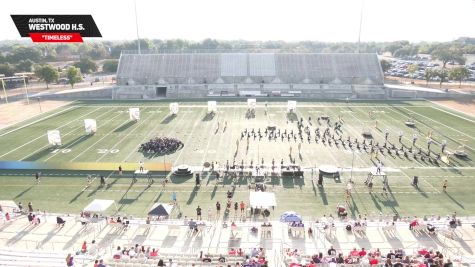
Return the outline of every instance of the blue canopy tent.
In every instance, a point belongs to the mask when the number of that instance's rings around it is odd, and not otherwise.
[[[280,220],[282,222],[298,222],[302,221],[302,217],[295,212],[293,211],[289,211],[285,212],[281,215]]]

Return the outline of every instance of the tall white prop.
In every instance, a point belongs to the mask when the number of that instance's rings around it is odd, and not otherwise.
[[[96,120],[92,119],[84,119],[85,127],[86,134],[92,134],[96,133],[97,129],[97,125]]]
[[[217,102],[215,101],[208,101],[208,113],[213,113],[217,112]]]
[[[247,101],[248,107],[249,109],[254,110],[256,107],[256,99],[248,99]]]
[[[288,103],[287,107],[287,111],[290,113],[292,113],[296,111],[297,103],[297,101],[293,101],[289,100]]]
[[[139,108],[129,108],[129,114],[130,120],[136,121],[140,120],[140,112]]]
[[[54,146],[58,146],[62,144],[61,141],[60,131],[58,130],[51,130],[47,131],[48,140],[49,144]]]
[[[170,103],[170,113],[174,115],[176,115],[178,113],[179,107],[178,103]]]

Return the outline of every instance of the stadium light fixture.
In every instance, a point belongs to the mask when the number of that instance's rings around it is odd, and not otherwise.
[[[8,103],[8,97],[6,91],[4,80],[3,78],[1,79],[2,85],[2,86],[5,98],[6,103]]]

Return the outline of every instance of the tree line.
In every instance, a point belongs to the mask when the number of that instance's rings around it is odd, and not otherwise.
[[[475,54],[475,38],[468,38],[464,37],[450,42],[428,43],[429,42],[412,43],[405,41],[383,42],[365,42],[360,44],[349,42],[341,42],[333,43],[313,41],[288,42],[280,41],[250,41],[236,40],[226,41],[210,39],[206,39],[199,42],[179,39],[171,40],[147,39],[140,39],[140,45],[143,52],[150,53],[213,51],[237,51],[258,52],[267,51],[313,53],[349,53],[354,52],[382,54],[389,51],[393,56],[401,58],[408,57],[418,54],[429,54],[442,61],[444,70],[446,64],[451,61],[461,64],[465,63],[464,54]],[[102,71],[112,73],[116,72],[121,51],[132,50],[137,50],[137,41],[93,41],[81,43],[61,44],[34,44],[24,41],[0,41],[0,73],[9,76],[19,72],[36,72],[48,84],[57,80],[56,76],[64,76],[72,66],[82,73],[90,73],[98,71],[99,67],[96,62],[102,59]],[[66,70],[58,70],[58,75],[50,67],[46,68],[48,62],[61,61],[72,61],[76,62]]]

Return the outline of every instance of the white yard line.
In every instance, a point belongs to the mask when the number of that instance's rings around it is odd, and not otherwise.
[[[104,139],[104,138],[108,137],[110,133],[112,133],[117,129],[130,122],[131,121],[127,120],[126,121],[113,129],[106,134],[98,140],[92,144],[80,153],[77,155],[72,159],[68,162],[72,162],[79,157],[92,148],[98,143]],[[127,114],[125,113],[119,113],[117,116]]]
[[[16,131],[30,126],[34,124],[49,118],[57,115],[61,113],[69,110],[73,108],[78,108],[81,106],[72,105],[74,106],[72,106],[68,108],[57,112],[46,116],[37,120],[22,126],[18,128],[13,129],[5,133],[1,134],[0,133],[0,137]],[[8,125],[7,126],[1,128],[5,128],[10,127],[14,125],[19,124],[30,119],[44,115],[42,114],[37,114],[31,118],[27,118],[18,122]],[[72,104],[70,103],[64,103],[66,104],[57,107],[57,108],[61,108],[67,105]]]
[[[37,140],[46,136],[46,134],[42,134],[42,135],[20,146],[15,148],[16,149],[11,150],[8,152],[2,155],[0,155],[0,159],[1,158],[23,147]],[[55,129],[60,129],[76,121],[76,119],[75,119]],[[101,107],[98,108],[78,118],[82,118],[100,109]],[[32,153],[33,154],[40,150],[38,150]],[[70,130],[69,134],[71,132]]]
[[[191,130],[191,132],[189,132],[189,134],[185,142],[183,143],[185,144],[189,143],[190,139],[193,135],[194,130],[201,120],[198,118],[195,122]],[[185,149],[181,149],[175,160],[172,165],[173,166],[175,166],[180,158],[184,150]]]
[[[62,149],[65,149],[73,147],[76,143],[80,141],[82,139],[79,139],[69,145],[65,147],[62,147]],[[105,115],[109,115],[109,113],[115,109],[111,109],[111,110],[104,113],[103,113],[97,117],[96,116],[96,120],[100,118]],[[44,160],[45,162],[57,155],[61,153],[56,153],[52,155],[51,156]],[[99,126],[101,126],[102,127],[106,125],[108,124],[106,123],[113,121],[112,119],[110,120],[109,120],[105,123]],[[115,118],[120,115],[122,115],[123,114],[119,114],[113,117],[114,118]],[[85,134],[82,134],[80,135],[85,137]]]
[[[437,102],[429,101],[431,103],[444,108],[452,110],[456,112],[462,113],[466,115],[466,116],[473,117],[473,115],[471,114],[469,114],[455,108],[438,103]],[[440,108],[437,108],[432,106],[430,107],[444,112],[449,114],[474,123],[475,123],[475,120],[470,119],[459,115],[448,111]]]
[[[212,126],[211,124],[210,130],[208,136],[209,137],[201,161],[202,162],[204,163],[204,161],[208,153],[208,150],[211,140],[215,136],[214,131],[216,131],[216,124],[218,121],[219,120],[217,114],[216,115],[213,119]],[[219,134],[221,133],[221,129],[220,127],[217,134]],[[221,126],[224,127],[224,121]],[[232,142],[229,143],[232,144]]]
[[[137,123],[136,127],[129,131],[129,133],[127,134],[121,139],[117,142],[115,144],[110,150],[114,149],[122,142],[133,132],[139,128],[140,128],[139,126],[143,124],[148,120],[153,117],[155,113],[149,113],[150,115],[142,120],[141,120]],[[108,153],[104,153],[103,155],[96,160],[96,162],[98,162],[107,155],[108,155]],[[146,110],[144,107],[144,111]]]
[[[402,108],[404,109],[408,111],[408,112],[412,112],[418,114],[420,116],[437,123],[438,124],[443,125],[443,126],[448,128],[465,136],[474,140],[475,140],[475,137],[473,137],[462,132],[454,128],[444,124],[429,117],[423,115],[415,111],[412,111],[406,108]],[[467,145],[464,145],[467,147],[471,149],[471,150],[475,150],[475,149]],[[397,111],[400,113],[402,112]],[[402,115],[404,115],[403,113]]]

